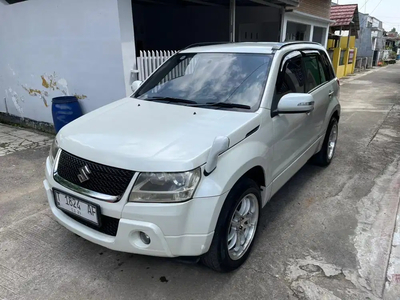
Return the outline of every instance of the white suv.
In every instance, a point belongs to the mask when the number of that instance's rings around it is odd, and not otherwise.
[[[340,87],[325,49],[320,44],[302,43],[237,43],[190,47],[177,53],[161,66],[144,82],[134,82],[132,96],[115,102],[85,115],[64,127],[57,136],[46,162],[46,177],[44,184],[51,209],[58,222],[71,231],[90,241],[111,249],[126,252],[164,257],[197,256],[206,265],[218,271],[230,271],[239,267],[247,258],[256,235],[262,207],[310,158],[323,167],[329,165],[334,155],[338,133],[340,110],[338,96]]]

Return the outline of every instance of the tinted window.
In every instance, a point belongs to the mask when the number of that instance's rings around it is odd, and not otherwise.
[[[162,97],[183,99],[194,101],[198,104],[202,104],[220,102],[226,102],[247,105],[254,109],[258,108],[268,75],[273,55],[253,54],[219,53],[191,53],[189,54],[177,54],[169,60],[148,79],[142,86],[134,96],[140,99],[149,100]]]
[[[275,93],[272,105],[272,110],[275,110],[280,99],[285,95],[291,93],[305,93],[305,76],[303,71],[302,62],[302,57],[300,52],[296,51],[289,54],[283,59],[280,72],[278,76],[276,86]]]
[[[277,95],[279,95],[279,98],[288,93],[304,93],[305,76],[302,69],[301,56],[289,59],[285,62],[284,67],[278,78],[276,90]]]
[[[325,83],[327,81],[324,68],[322,63],[320,59],[318,60],[319,70],[321,81],[321,83]]]
[[[320,57],[324,71],[325,75],[327,81],[330,81],[336,77],[331,65],[330,61],[327,56],[325,52],[321,51],[320,53]]]
[[[314,55],[312,56],[308,56],[303,58],[305,66],[306,76],[306,92],[310,92],[311,91],[321,84],[321,79],[318,61],[318,56]]]

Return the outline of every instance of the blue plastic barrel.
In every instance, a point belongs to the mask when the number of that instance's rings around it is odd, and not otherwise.
[[[82,116],[82,111],[78,99],[74,96],[63,96],[59,97],[52,98],[52,115],[55,129],[57,133],[64,126],[74,120]]]

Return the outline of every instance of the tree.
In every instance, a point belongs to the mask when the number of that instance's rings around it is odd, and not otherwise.
[[[397,32],[396,28],[393,28],[390,32],[396,33]]]

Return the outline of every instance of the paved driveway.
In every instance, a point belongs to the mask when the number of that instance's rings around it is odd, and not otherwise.
[[[325,169],[306,164],[264,208],[257,242],[247,263],[239,270],[230,274],[218,274],[199,265],[185,264],[173,260],[140,256],[115,252],[93,244],[71,233],[55,222],[48,208],[42,183],[44,175],[44,162],[48,152],[48,141],[40,140],[41,145],[8,151],[4,136],[13,134],[9,127],[0,126],[6,133],[0,134],[0,143],[4,149],[0,158],[0,299],[234,299],[380,299],[400,299],[400,232],[395,223],[399,204],[400,172],[399,166],[400,146],[400,66],[394,65],[355,79],[342,86],[343,113],[340,122],[340,135],[336,158],[331,166]]]

